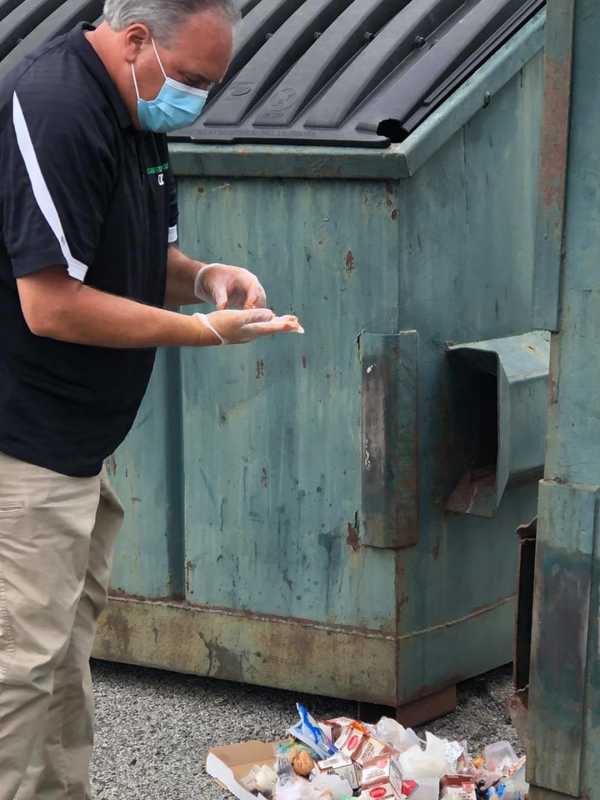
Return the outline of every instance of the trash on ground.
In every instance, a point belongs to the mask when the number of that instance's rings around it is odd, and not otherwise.
[[[467,742],[448,741],[427,732],[425,741],[393,719],[384,717],[374,726],[348,718],[316,721],[300,703],[297,707],[299,721],[290,728],[288,740],[273,743],[251,742],[209,750],[206,770],[240,800],[365,800],[510,800],[528,800],[529,787],[525,779],[526,759],[518,757],[508,742],[490,743],[481,754],[470,755]]]

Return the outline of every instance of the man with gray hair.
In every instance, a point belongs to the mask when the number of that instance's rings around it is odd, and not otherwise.
[[[235,10],[230,0],[106,0],[105,20],[97,29],[84,25],[51,41],[29,56],[0,84],[0,152],[4,171],[0,192],[0,800],[82,800],[90,796],[88,770],[92,745],[93,707],[89,662],[97,620],[107,600],[113,544],[124,513],[101,466],[130,429],[148,383],[157,346],[207,346],[248,342],[260,336],[301,329],[295,317],[277,317],[266,306],[265,292],[255,275],[242,268],[194,261],[177,248],[177,204],[165,133],[192,124],[200,114],[211,85],[222,80],[231,61]],[[184,315],[167,309],[201,301],[213,302],[219,309],[209,314]]]

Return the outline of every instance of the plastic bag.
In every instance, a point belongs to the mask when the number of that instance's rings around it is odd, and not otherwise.
[[[241,780],[241,784],[249,791],[253,793],[258,792],[267,797],[273,797],[278,779],[278,775],[272,768],[266,765],[254,766],[250,772]]]
[[[505,800],[526,800],[529,795],[529,785],[526,780],[526,767],[524,762],[521,767],[512,777],[504,779],[498,783],[495,789],[495,797]]]
[[[276,800],[315,800],[309,781],[301,779],[297,780],[283,783],[278,782],[276,788],[276,792],[275,796]]]
[[[452,744],[447,740],[441,739],[428,732],[426,736],[426,747],[424,751],[420,745],[415,745],[401,754],[398,759],[403,776],[411,779],[415,779],[420,783],[419,779],[426,778],[434,778],[438,780],[445,774],[452,773],[456,765],[456,750],[448,746]]]
[[[324,732],[307,710],[302,704],[297,704],[297,708],[300,718],[299,722],[291,728],[289,732],[292,736],[305,744],[313,750],[319,758],[326,758],[333,755],[337,752],[336,748],[328,742]]]
[[[330,794],[332,800],[342,800],[352,796],[353,792],[349,783],[345,780],[335,775],[322,774],[311,780],[310,784],[316,800],[321,800],[324,794],[328,800]]]
[[[505,740],[491,744],[484,748],[484,756],[486,769],[492,772],[504,772],[514,766],[519,760],[511,744]]]
[[[394,719],[386,717],[382,717],[377,724],[375,730],[375,738],[389,745],[399,753],[404,752],[414,746],[419,744],[419,740],[413,729],[406,729]]]

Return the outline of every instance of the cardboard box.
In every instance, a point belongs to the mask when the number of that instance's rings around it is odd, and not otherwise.
[[[243,787],[239,781],[245,777],[255,765],[261,766],[265,764],[275,768],[277,743],[273,742],[248,741],[240,744],[211,748],[208,753],[206,765],[206,771],[236,797],[240,800],[266,800],[262,794],[254,795]]]

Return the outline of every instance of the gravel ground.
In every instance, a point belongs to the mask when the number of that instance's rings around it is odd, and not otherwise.
[[[93,666],[97,713],[96,745],[92,773],[96,800],[222,800],[232,797],[218,787],[205,773],[203,768],[207,747],[253,738],[270,739],[280,737],[294,719],[296,700],[304,701],[316,716],[325,717],[355,714],[355,704],[329,698],[301,696],[297,694],[96,661]],[[506,702],[511,692],[511,669],[503,668],[459,686],[459,704],[456,712],[427,725],[427,729],[443,737],[469,740],[474,751],[491,741],[507,739],[520,749],[506,711]]]

